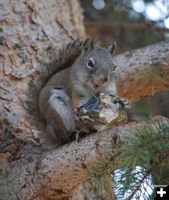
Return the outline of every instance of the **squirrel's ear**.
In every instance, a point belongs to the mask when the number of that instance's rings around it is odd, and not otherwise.
[[[108,47],[110,48],[108,48],[111,54],[114,55],[115,53],[115,51],[117,47],[116,42],[113,43],[113,44]]]
[[[84,54],[85,53],[88,51],[93,49],[95,45],[95,43],[93,39],[92,38],[88,38],[83,42],[82,46]]]

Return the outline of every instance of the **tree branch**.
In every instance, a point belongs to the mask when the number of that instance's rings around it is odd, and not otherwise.
[[[150,95],[168,88],[169,86],[169,42],[162,42],[157,44],[156,44],[143,48],[127,52],[116,56],[117,72],[117,77],[118,91],[119,95],[123,96],[133,101],[135,101],[144,97]]]

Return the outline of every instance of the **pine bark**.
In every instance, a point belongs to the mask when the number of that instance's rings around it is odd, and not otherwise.
[[[124,96],[132,101],[138,100],[144,97],[166,89],[169,87],[169,42],[167,41],[165,42],[161,42],[147,47],[126,52],[120,55],[116,56],[117,72],[117,77],[118,91],[119,95]]]
[[[85,36],[82,12],[78,0],[52,0],[48,1],[44,0],[1,0],[0,3],[0,88],[0,199],[9,200],[22,199],[20,200],[34,199],[34,194],[40,187],[41,183],[37,179],[38,175],[35,169],[37,162],[44,152],[39,146],[44,141],[42,130],[43,125],[38,115],[37,99],[41,83],[39,78],[40,74],[39,72],[42,66],[50,62],[53,58],[54,54],[50,53],[61,48],[64,44],[76,38],[81,38]],[[49,194],[45,197],[52,199]]]
[[[45,138],[43,134],[43,124],[38,114],[37,101],[38,93],[40,85],[39,78],[39,71],[43,64],[49,62],[51,58],[50,51],[51,48],[56,49],[62,48],[63,44],[75,38],[81,38],[85,36],[81,11],[80,7],[77,0],[66,1],[52,0],[48,1],[44,0],[39,1],[35,0],[25,1],[27,0],[2,0],[0,3],[0,19],[1,23],[0,32],[0,134],[0,199],[7,200],[13,200],[17,199],[24,200],[71,199],[74,190],[85,178],[86,167],[94,160],[99,157],[98,146],[109,145],[112,141],[116,143],[121,142],[121,138],[132,128],[140,124],[133,123],[116,127],[111,130],[89,135],[78,143],[72,142],[58,148],[47,150],[42,147]],[[145,48],[136,50],[122,54],[116,57],[117,67],[117,78],[119,94],[132,100],[136,100],[142,97],[164,89],[168,87],[169,79],[169,42],[164,42]]]

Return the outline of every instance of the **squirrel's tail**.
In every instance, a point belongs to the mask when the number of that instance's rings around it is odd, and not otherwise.
[[[81,48],[84,41],[85,40],[80,39],[76,39],[76,40],[70,42],[61,49],[55,51],[54,54],[54,58],[51,63],[47,64],[42,66],[40,70],[41,81],[42,85],[53,75],[59,71],[66,68],[71,66],[78,56],[80,55],[82,48]]]
[[[35,74],[35,79],[29,83],[29,89],[26,104],[24,100],[24,105],[26,105],[27,110],[31,112],[33,111],[33,112],[37,110],[38,104],[38,99],[39,93],[43,87],[50,77],[59,71],[65,68],[70,67],[77,58],[81,53],[82,49],[82,45],[84,41],[85,40],[79,39],[75,40],[70,42],[62,48],[58,50],[52,51],[52,57],[49,63],[47,64],[42,63],[42,65],[37,70],[38,73]]]

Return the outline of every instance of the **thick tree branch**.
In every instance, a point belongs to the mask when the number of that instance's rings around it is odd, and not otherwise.
[[[119,95],[123,96],[130,99],[130,100],[135,101],[142,98],[142,97],[150,95],[156,92],[158,92],[168,88],[169,86],[169,42],[162,42],[160,43],[143,48],[131,51],[121,54],[116,57],[117,71],[117,75],[118,91]]]
[[[53,199],[62,199],[66,198],[71,197],[73,191],[81,182],[85,180],[85,174],[87,166],[94,160],[99,157],[100,148],[106,145],[106,149],[113,142],[119,144],[123,139],[123,135],[128,133],[131,129],[141,124],[132,123],[124,126],[115,127],[114,129],[93,134],[89,135],[78,143],[75,141],[55,149],[44,152],[38,148],[34,147],[34,151],[31,151],[32,146],[28,145],[17,155],[17,158],[24,156],[24,162],[21,160],[16,161],[10,173],[8,181],[11,184],[15,179],[15,183],[12,187],[12,191],[14,191],[14,194],[19,196],[20,199],[37,199],[46,200],[52,194],[56,197]],[[25,156],[25,153],[29,151],[27,150],[30,149],[30,154]],[[31,191],[30,195],[27,194]],[[24,187],[25,189],[19,189]]]
[[[9,182],[14,181],[11,179],[15,179],[15,185],[12,186],[13,190],[15,194],[19,194],[20,199],[38,199],[45,200],[53,195],[54,199],[71,199],[74,190],[81,182],[85,180],[86,169],[90,164],[93,161],[100,156],[101,149],[109,149],[109,147],[112,143],[117,145],[118,148],[123,142],[124,135],[129,134],[132,129],[140,127],[146,124],[143,122],[137,123],[133,122],[128,124],[115,127],[111,130],[96,133],[88,136],[78,143],[75,141],[55,149],[42,153],[38,150],[31,152],[27,159],[26,158],[27,162],[23,163],[20,161],[16,163],[12,170],[10,174]],[[164,117],[159,117],[155,120],[164,120]],[[25,187],[25,189],[19,190],[19,188],[22,188]],[[19,172],[18,169],[19,164],[20,165]],[[32,193],[28,195],[29,191]],[[20,174],[20,177],[17,176]]]

